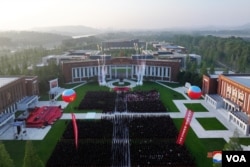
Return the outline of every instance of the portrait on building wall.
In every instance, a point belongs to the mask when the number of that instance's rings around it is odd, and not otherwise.
[[[227,96],[230,96],[231,94],[231,86],[227,86],[226,93],[227,91]]]
[[[57,87],[58,87],[58,79],[54,79],[54,80],[49,81],[50,85],[50,89]]]
[[[238,97],[238,101],[242,103],[244,102],[244,93],[240,92],[237,94],[239,94]]]
[[[237,93],[238,93],[236,89],[233,89],[232,93],[232,97],[235,98],[237,98]]]

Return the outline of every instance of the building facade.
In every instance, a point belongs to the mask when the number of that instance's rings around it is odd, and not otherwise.
[[[17,110],[17,102],[21,100],[26,96],[39,95],[39,91],[37,77],[0,77],[0,114],[11,113]]]
[[[109,79],[122,78],[133,79],[137,78],[138,69],[144,62],[144,77],[151,78],[156,80],[169,81],[177,81],[177,75],[180,69],[180,65],[179,61],[173,60],[137,60],[130,58],[119,57],[121,58],[114,58],[105,61],[105,64],[99,60],[91,60],[79,62],[80,61],[72,62],[62,62],[62,69],[64,76],[64,80],[66,83],[73,82],[71,83],[84,81],[90,78],[98,77],[102,71],[99,69],[104,68],[105,70],[106,78]]]
[[[216,78],[212,78],[208,76],[203,76],[203,84],[202,91],[204,95],[206,93],[205,100],[216,108],[222,108],[228,111],[228,120],[233,123],[236,127],[246,135],[250,135],[250,74],[221,74]]]

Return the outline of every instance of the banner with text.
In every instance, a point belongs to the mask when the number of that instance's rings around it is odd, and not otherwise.
[[[180,145],[183,145],[185,141],[186,137],[190,124],[191,121],[193,116],[193,111],[191,110],[187,110],[184,120],[182,124],[182,126],[179,133],[176,143]]]

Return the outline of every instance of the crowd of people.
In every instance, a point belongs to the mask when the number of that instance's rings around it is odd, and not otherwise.
[[[97,106],[105,112],[109,113],[102,116],[100,120],[77,120],[78,132],[78,147],[75,146],[73,123],[68,121],[68,125],[62,137],[58,142],[55,149],[47,163],[47,167],[58,166],[132,166],[161,166],[184,167],[195,167],[194,160],[189,153],[185,146],[181,146],[176,143],[178,131],[169,115],[160,115],[140,114],[144,112],[160,112],[165,111],[165,107],[160,102],[160,97],[158,92],[156,90],[143,92],[142,91],[117,93],[111,92],[88,92],[80,105],[83,109],[96,109]]]
[[[141,138],[160,139],[174,139],[177,137],[178,133],[177,129],[175,127],[172,119],[167,115],[163,116],[140,116],[133,118],[129,125],[130,138]]]
[[[100,120],[77,120],[78,134],[78,146],[76,149],[75,143],[72,122],[68,122],[68,125],[62,137],[58,142],[51,156],[47,162],[46,167],[54,167],[56,166],[61,167],[78,166],[76,167],[103,166],[111,166],[111,159],[112,155],[111,151],[112,143],[112,137],[113,125],[111,121],[102,119]]]
[[[181,146],[175,143],[178,135],[178,132],[171,118],[167,116],[143,116],[137,117],[132,120],[129,125],[130,145],[131,145],[130,149],[131,159],[131,166],[160,166],[181,167],[195,167],[194,160],[191,156],[187,150],[185,146]]]
[[[77,121],[79,136],[78,148],[75,147],[72,123],[70,121],[62,137],[58,142],[55,149],[47,163],[47,167],[58,166],[118,166],[121,164],[125,164],[133,166],[161,166],[184,167],[195,167],[194,160],[189,153],[185,146],[181,146],[176,143],[178,132],[172,120],[169,116],[153,116],[122,114],[118,114],[110,115],[108,114],[99,120],[85,120]]]
[[[166,109],[164,105],[161,101],[159,92],[155,90],[151,90],[149,91],[143,91],[123,92],[117,93],[113,92],[109,92],[91,91],[87,92],[85,96],[82,100],[78,107],[78,109],[87,110],[102,110],[103,113],[124,112],[140,112],[138,113],[147,112],[166,112]]]
[[[90,139],[86,140],[80,139],[78,144],[78,148],[75,147],[73,139],[62,139],[57,144],[51,156],[47,162],[46,167],[88,167],[92,166],[93,167],[97,166],[102,167],[109,167],[112,165],[111,162],[112,153],[111,152],[111,145],[112,147],[111,139],[109,140],[102,140]]]
[[[140,91],[128,92],[126,95],[127,104],[127,108],[128,112],[136,112],[140,113],[151,112],[166,112],[166,109],[164,105],[161,101],[159,92],[155,90],[152,90],[148,91]]]
[[[160,99],[160,95],[158,91],[154,90],[149,90],[151,91],[137,91],[129,92],[126,94],[126,98],[128,102],[133,101],[153,101],[158,100]]]
[[[195,167],[194,160],[190,155],[186,148],[178,145],[172,142],[167,141],[163,140],[158,140],[144,139],[142,140],[137,141],[135,140],[131,140],[131,145],[130,149],[131,155],[131,166],[158,166],[177,167]]]
[[[107,120],[102,119],[100,120],[77,120],[78,135],[79,139],[87,139],[89,138],[94,139],[105,139],[112,138],[113,125],[112,122]],[[62,139],[74,139],[74,132],[72,123],[69,123],[62,137],[64,138]]]
[[[101,110],[105,113],[106,112],[110,112],[114,110],[115,106],[115,102],[116,94],[115,92],[97,91],[90,91],[86,93],[86,94],[80,103],[78,107],[78,109],[85,110]]]

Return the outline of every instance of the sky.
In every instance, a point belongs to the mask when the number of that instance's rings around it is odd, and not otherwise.
[[[126,29],[146,29],[179,28],[204,27],[209,26],[239,26],[250,23],[250,0],[0,0],[0,30],[28,30],[33,28],[72,25],[81,25],[95,28]]]

